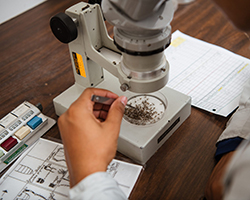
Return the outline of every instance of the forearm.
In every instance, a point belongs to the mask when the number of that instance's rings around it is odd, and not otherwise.
[[[205,191],[205,196],[207,200],[220,200],[222,199],[223,191],[223,180],[227,167],[230,162],[231,159],[234,154],[234,151],[232,151],[222,156],[222,157],[213,170],[211,175],[208,181]]]

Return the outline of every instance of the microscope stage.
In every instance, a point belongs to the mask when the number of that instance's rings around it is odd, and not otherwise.
[[[159,92],[164,95],[167,100],[167,107],[165,112],[163,116],[160,120],[155,123],[148,125],[138,125],[132,124],[123,118],[120,133],[118,141],[118,151],[132,159],[136,162],[144,165],[147,161],[157,150],[173,133],[187,118],[191,113],[191,98],[188,96],[167,87],[165,87],[158,91]],[[53,100],[56,112],[59,116],[67,110],[71,104],[73,102],[78,98],[85,88],[75,83],[75,84],[58,96]],[[119,87],[120,85],[119,80],[104,69],[105,80],[98,85],[98,88],[101,88],[109,90],[119,95],[131,96],[131,92],[122,92]]]

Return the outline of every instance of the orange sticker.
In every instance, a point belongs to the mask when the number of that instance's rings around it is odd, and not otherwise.
[[[80,54],[73,52],[72,53],[73,57],[76,71],[76,73],[86,78],[86,74],[84,65],[82,57]]]

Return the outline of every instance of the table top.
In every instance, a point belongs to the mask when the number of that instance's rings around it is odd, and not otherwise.
[[[49,25],[49,21],[52,16],[60,12],[64,12],[68,7],[80,1],[72,0],[63,1],[57,0],[47,0],[47,1],[17,17],[0,25],[0,80],[1,84],[0,91],[1,95],[0,100],[0,119],[24,101],[26,100],[33,104],[41,103],[44,108],[43,113],[48,116],[57,119],[52,101],[57,96],[73,84],[74,80],[68,48],[68,46],[59,42],[51,32]],[[211,172],[215,164],[213,157],[216,149],[215,144],[219,136],[222,132],[229,117],[226,118],[212,114],[202,110],[192,107],[192,112],[190,116],[181,126],[163,145],[146,164],[143,172],[130,197],[131,200],[136,199],[184,199],[197,200],[203,198],[205,186]],[[211,43],[221,46],[237,54],[250,58],[250,42],[247,36],[243,33],[235,29],[214,5],[211,1],[197,0],[192,3],[184,5],[180,5],[171,24],[173,32],[179,30],[189,35],[205,41]],[[55,126],[44,136],[60,140],[60,134],[57,126]],[[112,36],[112,26],[108,25],[108,31]]]

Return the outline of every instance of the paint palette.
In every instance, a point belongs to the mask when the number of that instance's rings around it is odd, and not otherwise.
[[[50,127],[55,124],[55,121],[42,114],[40,110],[35,106],[26,101],[25,101],[1,119],[0,120],[0,172],[5,168],[11,163],[19,156],[32,144],[45,133],[48,129],[48,118],[54,122],[50,123]]]

